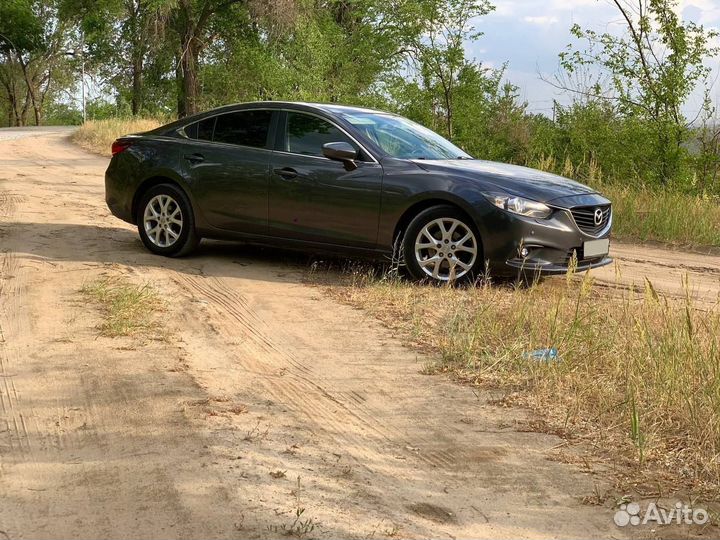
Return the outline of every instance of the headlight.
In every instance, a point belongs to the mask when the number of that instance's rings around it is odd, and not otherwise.
[[[499,193],[486,193],[485,196],[492,204],[501,209],[517,214],[530,217],[543,219],[549,217],[552,212],[551,208],[542,203],[522,198],[517,196]]]

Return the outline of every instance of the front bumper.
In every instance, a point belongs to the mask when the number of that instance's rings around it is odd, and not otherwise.
[[[483,243],[484,255],[491,272],[496,275],[513,276],[520,272],[544,275],[561,274],[566,273],[575,260],[575,271],[584,271],[610,264],[613,260],[606,254],[585,258],[584,253],[585,242],[609,238],[612,222],[611,217],[606,229],[599,236],[592,236],[581,231],[575,222],[569,209],[561,206],[553,206],[555,212],[547,219],[538,219],[521,216],[496,208],[488,202],[481,206],[477,222]],[[601,195],[592,194],[575,204],[584,206],[610,204]]]
[[[559,263],[535,262],[524,259],[517,258],[506,261],[506,265],[519,271],[526,273],[548,275],[566,274],[570,266],[568,263]],[[578,261],[575,271],[581,272],[600,267],[605,266],[613,262],[612,258],[608,256],[591,261]]]

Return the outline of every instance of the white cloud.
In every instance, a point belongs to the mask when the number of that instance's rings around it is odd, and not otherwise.
[[[506,1],[504,2],[500,2],[495,5],[495,9],[493,12],[494,15],[501,16],[511,16],[515,14],[516,6],[516,2],[510,1]]]
[[[551,11],[571,11],[584,8],[593,7],[603,7],[602,5],[598,6],[597,0],[574,0],[570,2],[566,0],[552,0],[548,8]]]
[[[528,23],[542,26],[546,26],[558,23],[559,22],[558,17],[554,16],[545,15],[541,16],[526,16],[522,19]]]

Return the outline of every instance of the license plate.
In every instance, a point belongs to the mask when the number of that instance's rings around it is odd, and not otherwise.
[[[584,242],[583,250],[584,258],[593,258],[609,254],[609,239],[601,239],[597,240],[588,241]]]

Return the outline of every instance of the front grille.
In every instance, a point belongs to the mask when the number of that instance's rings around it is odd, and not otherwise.
[[[588,235],[595,236],[602,232],[607,226],[611,217],[611,205],[602,205],[600,206],[594,206],[578,207],[571,209],[572,216],[580,230]],[[602,213],[602,218],[599,224],[595,224],[595,213],[598,208]]]

